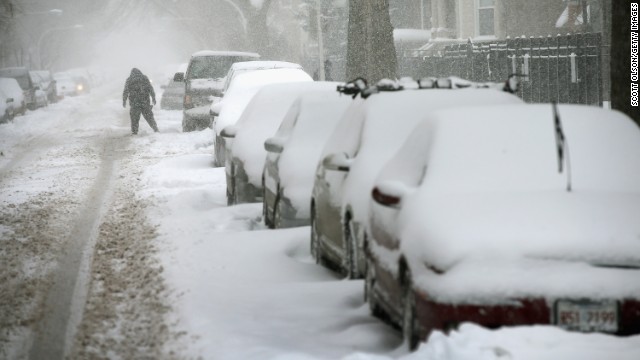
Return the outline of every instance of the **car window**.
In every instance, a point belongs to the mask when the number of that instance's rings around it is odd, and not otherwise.
[[[187,76],[188,79],[216,79],[225,77],[229,69],[234,62],[244,61],[243,57],[227,56],[202,56],[200,57],[194,57],[191,61]]]

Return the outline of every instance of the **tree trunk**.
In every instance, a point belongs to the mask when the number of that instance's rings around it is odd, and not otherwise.
[[[640,108],[631,106],[631,63],[630,59],[631,49],[631,15],[630,2],[619,6],[611,6],[612,16],[611,27],[611,102],[612,108],[624,112],[635,120],[640,126]],[[639,84],[636,80],[635,84]]]
[[[396,79],[397,63],[396,53],[393,38],[393,28],[390,21],[388,0],[349,0],[349,14],[347,60],[347,79],[354,79],[362,76],[372,84],[384,78]]]
[[[271,0],[264,0],[261,8],[251,12],[248,16],[247,32],[248,38],[251,44],[251,48],[260,54],[263,58],[272,59],[274,55],[270,45],[269,31],[267,23],[267,16],[271,2]]]

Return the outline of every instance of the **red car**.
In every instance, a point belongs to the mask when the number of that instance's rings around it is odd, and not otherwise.
[[[640,192],[640,128],[622,113],[585,106],[555,106],[542,104],[493,106],[441,111],[430,114],[380,172],[371,195],[367,248],[366,294],[372,311],[400,327],[413,348],[434,329],[447,330],[465,322],[473,322],[490,328],[513,325],[552,324],[571,330],[604,332],[623,335],[640,333]]]

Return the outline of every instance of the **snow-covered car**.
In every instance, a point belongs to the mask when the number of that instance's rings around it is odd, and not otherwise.
[[[36,85],[33,94],[34,94],[35,108],[45,107],[48,106],[48,100],[47,93],[43,90],[42,89],[40,85]]]
[[[274,84],[265,85],[253,96],[235,125],[230,125],[224,128],[221,134],[228,146],[225,163],[228,205],[263,201],[263,170],[267,153],[264,146],[265,140],[274,135],[285,117],[289,109],[299,95],[323,90],[335,92],[336,84],[332,83],[304,81],[296,83]]]
[[[232,64],[236,62],[247,61],[253,59],[258,59],[259,55],[255,53],[228,51],[212,51],[206,50],[194,53],[191,57],[189,63],[186,73],[178,72],[173,80],[177,81],[184,80],[185,84],[185,93],[183,103],[183,116],[182,123],[183,131],[188,131],[201,130],[211,126],[211,119],[209,110],[214,97],[220,97],[224,79]]]
[[[220,167],[225,165],[226,151],[228,150],[225,144],[226,140],[221,135],[222,130],[228,126],[236,124],[252,97],[264,86],[269,84],[286,83],[309,82],[314,81],[307,73],[300,69],[271,69],[269,70],[250,72],[239,75],[228,90],[223,99],[219,102],[212,104],[209,111],[212,118],[215,137],[214,166]]]
[[[16,79],[12,78],[4,78],[0,77],[0,92],[7,98],[12,98],[13,102],[9,105],[13,108],[12,109],[14,116],[18,114],[24,115],[27,109],[26,100],[25,102],[24,93]]]
[[[225,92],[227,91],[230,85],[236,77],[240,74],[252,71],[266,70],[271,69],[286,68],[303,69],[302,65],[295,63],[280,61],[263,61],[255,60],[253,61],[238,62],[233,64],[225,77],[225,79],[220,96],[223,97]]]
[[[411,346],[434,330],[454,328],[462,322],[473,322],[489,328],[512,325],[553,324],[571,330],[629,334],[640,333],[640,131],[630,118],[618,112],[592,107],[571,105],[559,106],[556,118],[553,104],[539,104],[450,109],[429,114],[380,171],[370,198],[370,228],[368,232],[366,291],[371,310],[402,327]]]
[[[388,82],[367,88],[362,93],[367,98],[357,97],[349,108],[325,145],[316,171],[311,204],[311,251],[316,261],[330,268],[337,269],[350,278],[358,278],[364,276],[363,232],[368,218],[368,201],[376,174],[383,165],[401,145],[412,130],[423,118],[426,113],[443,108],[492,104],[507,104],[522,103],[521,99],[510,93],[491,89],[461,88],[457,86],[470,87],[475,84],[461,82],[454,84],[452,79],[420,81],[420,87],[409,82],[404,84]]]
[[[5,96],[3,92],[0,91],[0,123],[5,123],[13,119],[14,115],[13,110],[13,99]]]
[[[0,69],[0,77],[16,79],[23,93],[23,97],[27,108],[33,110],[42,105],[42,94],[37,92],[38,85],[32,81],[27,68],[23,67],[12,67],[8,68],[4,68]]]
[[[174,75],[167,83],[161,86],[163,90],[160,100],[160,105],[161,109],[172,110],[183,110],[183,105],[185,90],[185,85],[184,81]],[[186,71],[187,65],[189,64],[185,63],[178,66],[178,72],[182,72]]]
[[[60,100],[67,96],[78,96],[77,86],[76,82],[70,77],[66,77],[60,76],[62,77],[57,77],[56,81],[57,95]]]
[[[54,103],[58,101],[57,89],[56,82],[49,71],[45,70],[33,70],[29,72],[30,76],[33,82],[38,84],[41,90],[46,93],[47,101],[49,103]]]
[[[264,192],[263,201],[265,223],[273,228],[279,228],[310,225],[310,204],[316,166],[320,158],[324,143],[328,139],[344,112],[353,100],[350,96],[346,96],[336,91],[337,83],[328,83],[320,89],[300,94],[287,113],[274,136],[264,142],[267,154],[263,175]]]

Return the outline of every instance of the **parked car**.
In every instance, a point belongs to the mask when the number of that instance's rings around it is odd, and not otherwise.
[[[60,100],[67,96],[78,96],[77,84],[72,78],[63,76],[59,76],[56,80],[57,95]]]
[[[13,78],[4,78],[0,77],[0,93],[4,94],[5,98],[12,98],[13,100],[10,106],[12,108],[12,112],[14,116],[18,114],[24,115],[27,109],[26,100],[25,102],[24,93],[19,84],[17,80]]]
[[[400,326],[412,347],[435,329],[450,329],[463,322],[473,322],[489,328],[513,325],[553,324],[570,330],[604,332],[624,335],[640,333],[640,221],[640,128],[620,112],[584,106],[560,105],[556,118],[551,104],[499,106],[453,109],[429,114],[380,171],[372,194],[368,234],[366,290],[372,311]]]
[[[366,89],[361,94],[367,98],[354,101],[325,145],[316,172],[311,205],[311,249],[313,255],[319,263],[339,271],[352,279],[364,276],[363,232],[368,214],[368,199],[376,173],[398,148],[426,113],[443,108],[491,104],[504,104],[523,103],[520,99],[511,93],[489,89],[466,88],[476,84],[455,79],[421,80],[421,87],[387,81]]]
[[[265,140],[274,135],[292,105],[300,94],[317,93],[321,91],[335,91],[336,83],[305,82],[271,84],[261,87],[248,103],[236,124],[225,127],[221,133],[229,149],[226,154],[225,169],[227,176],[227,196],[229,204],[233,204],[263,201],[263,170],[267,153],[264,147]]]
[[[27,109],[33,110],[42,105],[42,94],[37,92],[38,85],[32,81],[27,68],[23,67],[11,67],[0,69],[0,77],[9,78],[14,78],[18,83],[23,92],[23,96]]]
[[[183,118],[182,123],[183,131],[188,131],[201,130],[211,126],[211,119],[209,111],[214,96],[220,97],[225,76],[233,63],[259,58],[259,54],[244,52],[222,51],[200,51],[193,54],[190,59],[186,73],[179,72],[174,76],[174,81],[185,81],[185,92],[183,104]]]
[[[5,123],[13,119],[14,115],[13,110],[13,98],[7,98],[0,90],[0,123]]]
[[[299,69],[273,69],[264,71],[250,72],[239,75],[234,81],[222,100],[210,106],[211,117],[215,119],[213,126],[215,134],[214,166],[224,166],[227,148],[225,144],[225,138],[221,136],[222,129],[230,125],[234,125],[238,120],[252,97],[264,86],[269,84],[284,83],[309,82],[313,81],[311,77],[305,72]]]
[[[62,97],[67,96],[76,96],[90,93],[91,84],[88,77],[88,73],[80,69],[54,73],[54,79],[58,82],[63,82],[64,84],[56,86],[58,91],[62,90]]]
[[[166,84],[161,86],[163,90],[160,101],[160,105],[161,109],[172,110],[183,110],[183,105],[185,90],[185,85],[184,81],[180,81],[174,75]],[[186,71],[187,63],[179,65],[178,72],[182,72]]]
[[[41,90],[45,92],[47,100],[47,103],[54,103],[58,101],[57,89],[56,82],[49,71],[45,70],[33,70],[29,72],[30,76],[33,82],[38,84]]]
[[[327,83],[327,87],[309,92],[301,93],[288,112],[274,136],[263,142],[268,153],[263,173],[264,203],[263,202],[265,223],[273,228],[277,228],[310,225],[310,204],[316,166],[320,158],[324,143],[328,139],[344,112],[353,100],[336,91],[336,83]]]

